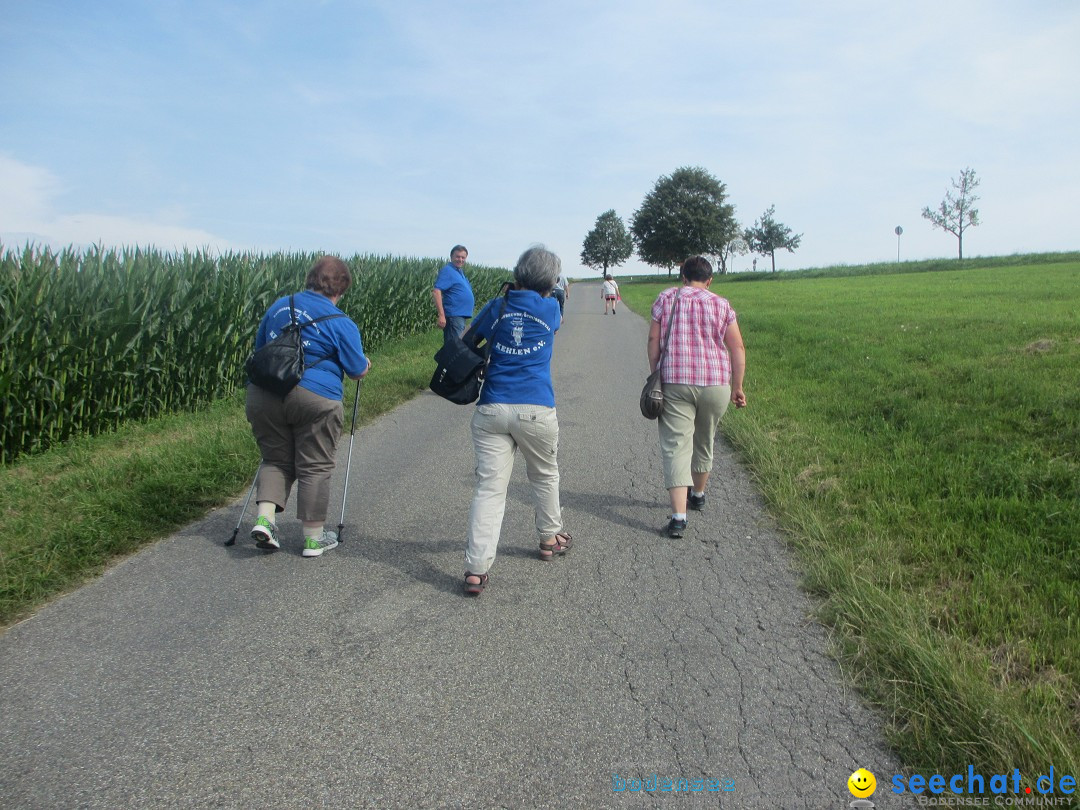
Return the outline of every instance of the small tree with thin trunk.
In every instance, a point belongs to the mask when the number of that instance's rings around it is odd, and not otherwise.
[[[746,241],[741,235],[736,237],[724,245],[721,250],[717,255],[717,267],[719,274],[727,274],[731,268],[735,256],[740,255],[746,255],[749,251],[749,246]]]
[[[956,194],[948,190],[944,199],[936,211],[926,207],[922,210],[922,217],[930,221],[932,225],[955,235],[958,240],[958,259],[963,260],[963,237],[965,229],[978,226],[978,211],[973,205],[979,198],[974,192],[980,182],[975,176],[975,170],[966,167],[957,179],[951,181],[952,187]]]
[[[773,272],[775,272],[775,252],[779,249],[785,249],[791,252],[798,248],[801,242],[802,234],[793,234],[790,228],[774,220],[775,205],[771,205],[751,227],[746,229],[743,235],[752,252],[761,255],[768,255],[771,259]]]
[[[584,241],[581,256],[582,263],[594,269],[600,268],[603,275],[607,275],[609,267],[615,267],[625,262],[633,253],[633,241],[622,220],[613,209],[600,215],[597,219],[593,230],[588,233]]]

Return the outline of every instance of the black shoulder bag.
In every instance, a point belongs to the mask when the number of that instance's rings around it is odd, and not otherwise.
[[[296,317],[292,295],[289,296],[290,322],[278,337],[254,351],[245,364],[245,370],[252,383],[283,398],[299,383],[306,367],[313,366],[329,358],[334,352],[322,356],[310,363],[305,363],[302,335],[302,329],[322,321],[346,316],[342,313],[329,314],[300,324]]]
[[[655,420],[662,414],[665,405],[661,379],[663,362],[666,355],[672,327],[675,317],[677,304],[681,293],[677,292],[674,301],[660,356],[655,370],[647,378],[639,399],[639,406],[642,414],[646,419]]]
[[[437,366],[429,384],[430,390],[447,400],[456,404],[469,404],[477,400],[482,389],[491,351],[495,328],[505,313],[509,288],[504,293],[499,315],[493,327],[492,338],[487,341],[482,352],[462,340],[460,336],[452,335],[446,340],[443,346],[434,356]]]

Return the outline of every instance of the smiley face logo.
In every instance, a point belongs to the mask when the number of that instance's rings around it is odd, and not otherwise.
[[[876,779],[872,773],[864,768],[860,768],[849,776],[848,783],[848,788],[852,795],[858,798],[865,798],[870,796],[876,791]]]

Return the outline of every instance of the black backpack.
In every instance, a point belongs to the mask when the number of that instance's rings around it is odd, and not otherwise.
[[[329,358],[334,352],[322,356],[310,363],[305,364],[302,336],[302,329],[322,321],[346,316],[342,313],[329,314],[304,323],[297,322],[292,295],[289,296],[290,322],[278,337],[254,351],[245,364],[245,370],[252,383],[283,398],[299,383],[306,367],[313,366]]]

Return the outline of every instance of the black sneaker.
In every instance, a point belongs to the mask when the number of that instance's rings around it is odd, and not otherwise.
[[[704,509],[706,498],[704,492],[699,496],[695,496],[691,489],[688,493],[688,505],[690,509],[697,511],[701,511]]]
[[[684,530],[687,528],[687,520],[671,518],[666,529],[668,536],[672,538],[682,538]]]

